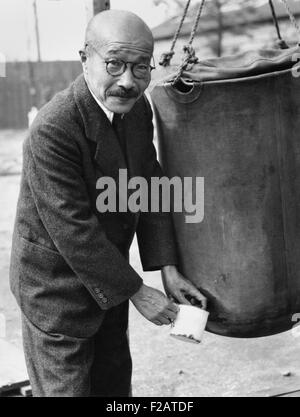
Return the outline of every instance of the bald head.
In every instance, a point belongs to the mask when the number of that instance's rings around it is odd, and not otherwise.
[[[133,48],[149,54],[151,56],[153,52],[154,42],[152,32],[143,20],[133,13],[127,11],[115,10],[108,10],[98,14],[92,19],[87,27],[85,41],[87,44],[91,43],[99,48],[114,46],[127,47]]]
[[[110,10],[99,13],[91,20],[86,30],[85,47],[80,53],[85,79],[90,90],[104,107],[114,113],[123,114],[128,113],[143,94],[150,83],[152,70],[151,61],[153,55],[154,41],[151,31],[144,21],[131,12],[116,10]]]

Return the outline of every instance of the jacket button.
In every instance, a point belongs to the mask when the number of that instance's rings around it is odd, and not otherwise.
[[[106,304],[108,303],[108,299],[105,297],[103,297],[102,301],[105,305]]]
[[[95,288],[95,292],[96,294],[100,294],[102,292],[99,288]]]

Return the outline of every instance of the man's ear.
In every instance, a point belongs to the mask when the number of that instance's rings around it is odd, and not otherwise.
[[[86,77],[88,75],[87,62],[87,55],[85,50],[80,50],[79,52],[80,56],[83,69],[83,71]]]
[[[87,58],[86,51],[84,50],[80,50],[79,53],[81,60],[82,64],[85,64],[87,60]]]

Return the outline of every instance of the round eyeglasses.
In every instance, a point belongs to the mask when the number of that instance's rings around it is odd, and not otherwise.
[[[108,73],[112,76],[120,76],[127,71],[128,64],[131,64],[131,70],[135,78],[141,79],[149,77],[151,73],[155,68],[149,64],[135,63],[127,61],[127,62],[117,59],[111,59],[105,61],[106,65],[106,69]]]
[[[120,59],[113,58],[106,60],[104,58],[92,45],[88,44],[85,46],[91,47],[104,61],[106,65],[106,70],[108,74],[115,77],[120,76],[125,73],[129,63],[131,66],[131,71],[135,78],[140,79],[144,79],[150,77],[151,73],[156,67],[149,64],[138,63],[127,61],[126,62]],[[152,57],[152,58],[154,62],[154,58]]]

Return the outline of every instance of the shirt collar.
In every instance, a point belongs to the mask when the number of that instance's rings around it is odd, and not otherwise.
[[[88,86],[90,92],[97,103],[103,111],[107,117],[110,122],[111,123],[112,123],[114,115],[114,113],[107,109],[100,101],[91,90]]]

